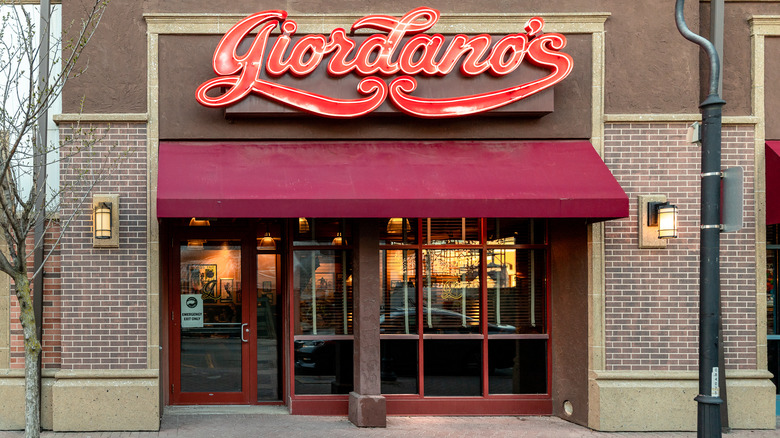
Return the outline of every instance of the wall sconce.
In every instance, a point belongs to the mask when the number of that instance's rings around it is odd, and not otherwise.
[[[100,248],[114,248],[119,247],[119,195],[94,195],[92,200],[93,238],[93,247]]]
[[[668,239],[677,237],[678,233],[678,210],[676,206],[669,204],[665,195],[640,195],[638,198],[638,220],[639,248],[666,248]]]
[[[648,226],[658,226],[658,237],[661,239],[676,238],[678,233],[678,208],[674,205],[669,204],[668,202],[664,203],[650,202],[648,205]]]

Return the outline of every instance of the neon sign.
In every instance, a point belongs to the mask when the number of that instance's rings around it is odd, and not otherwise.
[[[454,36],[445,49],[445,37],[440,34],[424,34],[439,20],[440,12],[431,8],[421,7],[411,10],[400,18],[383,15],[370,15],[356,21],[350,30],[369,29],[384,32],[368,36],[359,44],[340,28],[334,29],[328,37],[320,34],[305,35],[293,44],[292,37],[297,30],[297,23],[287,19],[286,11],[272,10],[250,15],[236,24],[223,36],[214,53],[213,69],[218,76],[201,84],[197,89],[196,98],[201,105],[213,108],[230,106],[252,94],[321,116],[337,118],[353,118],[368,114],[378,108],[388,98],[397,109],[409,115],[426,118],[438,118],[464,116],[486,112],[523,99],[559,83],[572,71],[573,63],[571,56],[560,51],[566,46],[566,37],[556,33],[543,33],[544,21],[537,17],[531,18],[524,26],[526,33],[508,34],[491,46],[491,35],[483,34],[470,37],[460,34]],[[490,92],[446,98],[426,98],[412,95],[418,85],[414,75],[446,76],[458,67],[461,74],[470,77],[488,73],[499,78],[513,72],[526,60],[550,73],[539,79]],[[356,88],[362,97],[351,99],[336,98],[277,83],[272,80],[286,74],[304,78],[325,62],[329,76],[338,78],[350,74],[362,76]],[[257,28],[257,33],[245,53],[239,55],[239,44]],[[280,24],[281,34],[276,35],[267,53],[273,30]]]

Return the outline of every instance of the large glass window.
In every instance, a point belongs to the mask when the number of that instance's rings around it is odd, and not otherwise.
[[[294,233],[292,277],[294,325],[294,351],[295,393],[299,395],[316,394],[347,394],[352,390],[353,370],[352,334],[353,330],[352,320],[353,308],[351,234],[343,221],[332,219],[301,218]]]
[[[547,254],[546,226],[544,221],[525,219],[421,219],[389,218],[381,230],[380,246],[383,299],[380,319],[382,393],[439,397],[489,396],[493,394],[547,394],[548,323]]]

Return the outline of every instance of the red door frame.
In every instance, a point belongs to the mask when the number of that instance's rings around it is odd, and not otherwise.
[[[249,230],[254,231],[256,227],[245,227],[247,229],[199,227],[176,227],[172,232],[168,277],[168,289],[171,318],[168,326],[170,355],[169,368],[171,388],[170,404],[248,404],[257,403],[256,387],[257,383],[257,372],[256,305],[252,305],[252,298],[256,299],[256,275],[252,275],[256,266],[254,233],[249,235]],[[241,392],[212,393],[208,392],[181,392],[180,312],[177,312],[180,292],[180,242],[189,238],[239,240],[241,248],[242,323],[248,324],[243,330],[249,341],[242,343],[242,375]]]

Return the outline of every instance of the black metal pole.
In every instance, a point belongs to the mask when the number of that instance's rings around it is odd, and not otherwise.
[[[720,234],[721,152],[721,128],[722,108],[725,103],[718,94],[718,85],[720,70],[720,61],[714,45],[704,38],[690,31],[685,23],[683,11],[684,0],[677,0],[675,14],[677,28],[685,38],[701,46],[708,55],[710,63],[710,81],[709,94],[700,106],[702,113],[701,223],[700,246],[700,288],[699,395],[694,399],[698,402],[697,435],[702,438],[721,437],[720,403],[719,374],[724,371],[718,368],[720,308],[720,277],[719,256]]]

